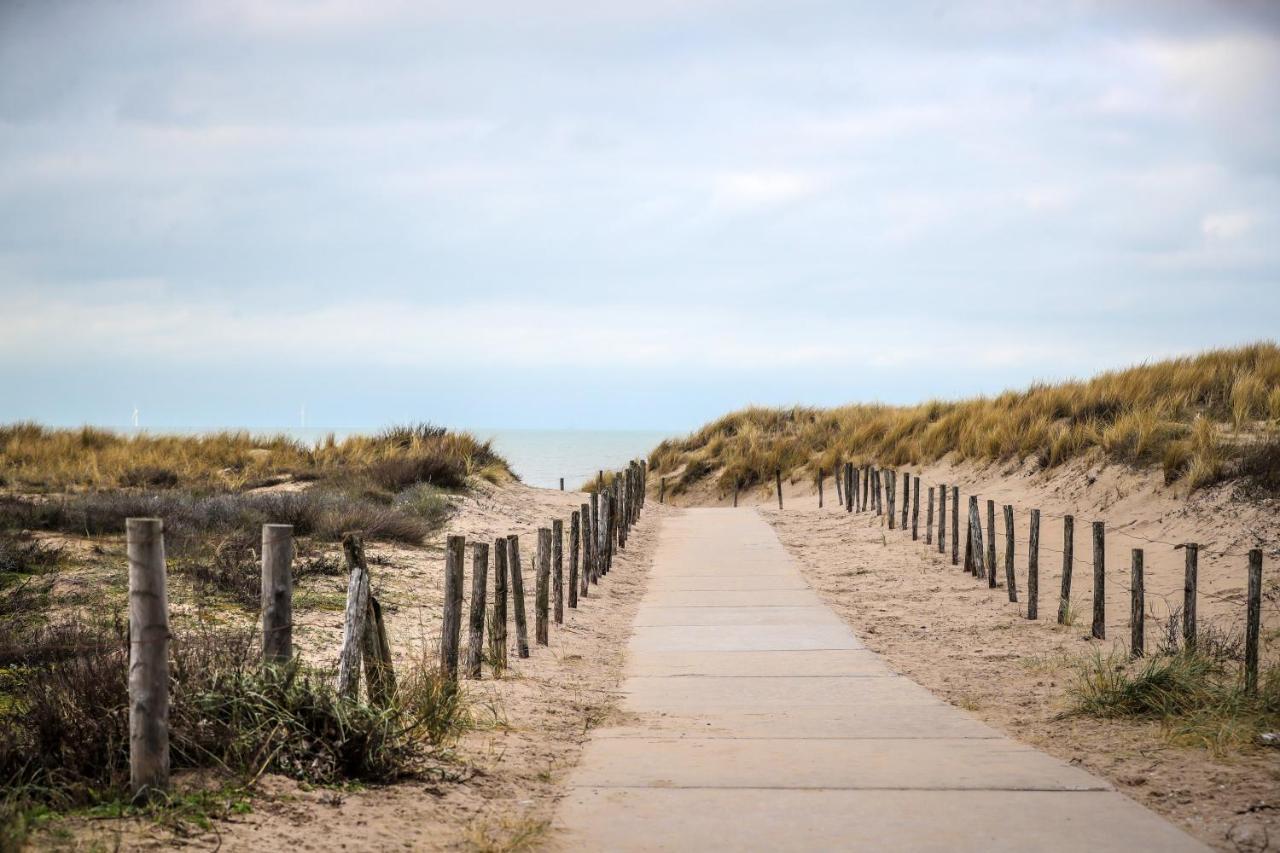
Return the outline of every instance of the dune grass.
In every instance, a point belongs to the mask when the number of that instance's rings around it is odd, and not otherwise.
[[[1046,469],[1093,452],[1134,466],[1162,468],[1167,482],[1182,482],[1190,490],[1243,474],[1272,489],[1280,479],[1280,346],[1266,342],[1106,372],[1088,380],[1033,385],[1027,389],[961,401],[931,401],[915,405],[854,404],[830,409],[750,407],[722,417],[685,438],[663,441],[650,455],[650,465],[657,473],[682,472],[669,486],[679,491],[710,478],[723,490],[770,481],[776,469],[791,479],[814,477],[819,470],[829,472],[838,460],[894,466],[925,464],[949,456],[956,461],[1034,460]]]
[[[370,436],[355,435],[339,441],[332,435],[312,446],[284,435],[255,436],[247,432],[218,432],[200,435],[123,434],[98,428],[58,429],[29,423],[0,426],[0,487],[25,491],[62,491],[74,489],[145,488],[245,489],[290,479],[344,481],[359,477],[392,492],[422,481],[446,488],[460,488],[472,476],[496,481],[513,476],[505,461],[486,443],[465,432],[454,432],[425,423],[394,427]]]

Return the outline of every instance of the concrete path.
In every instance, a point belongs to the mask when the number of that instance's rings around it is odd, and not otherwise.
[[[806,583],[766,522],[754,510],[693,509],[664,521],[647,596],[639,611],[630,643],[624,705],[628,724],[598,731],[588,745],[557,818],[566,848],[574,850],[972,850],[1191,851],[1205,847],[1090,774],[1003,736],[898,674],[864,646]]]

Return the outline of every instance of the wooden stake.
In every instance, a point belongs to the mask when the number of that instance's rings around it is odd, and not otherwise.
[[[494,540],[493,550],[494,574],[494,598],[490,631],[490,643],[495,667],[501,672],[507,668],[507,646],[508,636],[507,623],[508,571],[506,539],[499,537]]]
[[[1262,565],[1263,557],[1261,549],[1250,549],[1248,556],[1249,563],[1248,571],[1245,648],[1245,691],[1250,694],[1257,694],[1259,663],[1259,644],[1261,617],[1262,579]]]
[[[987,528],[988,532],[986,561],[987,575],[989,588],[995,588],[998,584],[996,565],[995,526],[994,500],[988,500],[986,505],[987,511]]]
[[[152,518],[127,518],[126,526],[129,590],[129,668],[128,673],[130,786],[135,800],[149,799],[154,795],[162,795],[169,787],[170,763],[169,728],[169,677],[168,654],[170,635],[168,612],[165,552],[162,520]]]
[[[507,536],[507,559],[516,631],[517,653],[519,658],[529,658],[529,649],[525,601],[522,570],[519,552],[519,536],[512,534]]]
[[[734,484],[733,503],[733,507],[736,508],[738,507],[740,481],[736,478]]]
[[[1131,596],[1131,611],[1130,615],[1131,633],[1130,648],[1131,656],[1135,658],[1144,656],[1145,650],[1145,627],[1144,622],[1145,608],[1143,558],[1143,549],[1132,549],[1131,580],[1130,588]]]
[[[581,542],[582,554],[582,566],[579,593],[582,598],[588,597],[590,583],[593,579],[591,569],[593,562],[592,552],[593,542],[593,531],[588,504],[583,503],[580,509]]]
[[[1092,637],[1105,640],[1105,522],[1096,521],[1092,523],[1093,543],[1093,604]]]
[[[563,477],[562,476],[559,480],[560,491],[564,491],[565,490],[564,486],[564,482],[565,482]]]
[[[550,528],[539,528],[536,549],[537,564],[536,575],[535,615],[535,632],[537,644],[547,645],[549,641],[548,617],[549,613],[549,583],[551,568],[551,556],[552,536]]]
[[[1032,509],[1030,519],[1028,562],[1028,596],[1027,619],[1032,620],[1038,619],[1038,601],[1039,589],[1038,564],[1040,517],[1040,509]]]
[[[1184,647],[1189,651],[1195,651],[1197,643],[1197,605],[1198,565],[1198,543],[1185,543],[1184,601],[1182,617],[1182,628]]]
[[[570,527],[570,545],[569,554],[570,560],[568,594],[568,607],[575,610],[578,605],[579,563],[580,533],[579,521],[580,515],[579,510],[575,510],[571,512]]]
[[[447,537],[442,632],[440,651],[441,673],[451,680],[457,680],[462,610],[464,571],[465,537],[452,535]]]
[[[286,524],[264,524],[262,530],[262,573],[261,586],[263,659],[266,664],[286,664],[292,659],[292,590],[293,526]]]
[[[887,501],[887,516],[888,526],[891,530],[895,528],[896,512],[896,473],[892,471],[885,471],[886,475],[884,483]]]
[[[959,526],[958,522],[959,514],[959,487],[952,487],[952,526],[951,543],[952,549],[951,560],[953,565],[957,565],[959,561],[958,556]]]
[[[480,679],[483,659],[483,639],[487,592],[487,582],[489,555],[489,547],[487,543],[474,543],[472,547],[473,557],[473,566],[469,622],[467,669],[468,678]]]
[[[381,606],[376,597],[369,595],[369,612],[366,619],[363,638],[361,643],[369,704],[383,708],[388,707],[395,695],[396,685],[392,658]]]
[[[778,505],[780,512],[783,508],[783,502],[782,489],[781,472],[779,468],[775,473]]]
[[[846,512],[850,514],[853,510],[853,466],[851,462],[846,462],[844,468],[844,501]]]
[[[354,699],[358,696],[361,659],[361,644],[369,611],[370,581],[361,538],[354,534],[346,534],[343,539],[344,554],[349,572],[349,581],[344,618],[344,628],[339,661],[338,684],[339,696]]]
[[[555,519],[552,524],[552,570],[554,619],[555,623],[560,624],[564,623],[564,577],[563,554],[563,520]]]
[[[935,487],[931,486],[927,490],[928,503],[927,507],[926,528],[925,545],[932,545],[933,540],[934,520],[934,503]]]
[[[1012,505],[1003,505],[1003,512],[1005,527],[1005,541],[1006,545],[1005,562],[1005,573],[1009,601],[1014,603],[1018,601],[1014,563],[1015,553],[1013,510]]]
[[[981,521],[979,517],[978,500],[976,496],[971,496],[969,505],[970,515],[969,522],[972,545],[972,558],[975,576],[979,578],[986,578],[987,572],[984,563],[982,532]]]
[[[665,503],[665,489],[666,477],[662,477],[660,480],[660,503]]]
[[[937,534],[937,546],[939,554],[945,554],[946,547],[947,517],[947,499],[948,487],[945,483],[939,487],[938,502],[939,510]]]
[[[1067,515],[1064,519],[1062,574],[1059,606],[1057,620],[1058,624],[1067,624],[1070,608],[1070,599],[1073,558],[1074,534],[1073,536],[1074,522],[1073,516]]]
[[[902,482],[903,490],[901,514],[901,530],[905,533],[907,526],[909,510],[909,504],[911,496],[911,484],[908,473],[904,471],[902,475]]]
[[[920,489],[919,476],[913,478],[912,491],[912,508],[911,512],[912,516],[912,541],[918,541],[918,532],[920,508],[919,503]]]
[[[860,498],[861,491],[860,486],[860,469],[854,466],[853,471],[853,482],[852,480],[854,508],[855,512],[861,512],[863,508]]]

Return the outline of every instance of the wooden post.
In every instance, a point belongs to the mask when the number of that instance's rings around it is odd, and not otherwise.
[[[987,543],[986,565],[989,588],[997,588],[998,582],[996,567],[995,518],[994,501],[989,499],[986,506],[987,510],[987,528],[988,532]]]
[[[846,462],[844,466],[843,477],[844,475],[844,501],[846,512],[850,514],[853,510],[853,467],[852,462]]]
[[[928,502],[927,511],[925,544],[931,546],[933,541],[934,519],[934,505],[935,487],[930,486],[927,492]]]
[[[552,525],[552,573],[554,610],[553,614],[555,623],[560,624],[564,623],[564,577],[563,554],[563,521],[555,518]]]
[[[1144,656],[1145,650],[1144,604],[1145,600],[1144,590],[1143,549],[1132,549],[1131,580],[1130,588],[1131,594],[1131,611],[1130,615],[1131,633],[1130,647],[1131,657],[1135,658]]]
[[[1029,544],[1028,557],[1028,596],[1027,619],[1032,620],[1038,619],[1038,596],[1039,592],[1038,563],[1040,519],[1040,510],[1032,509],[1030,517]]]
[[[863,507],[860,501],[860,496],[861,492],[860,485],[860,469],[857,467],[853,467],[853,494],[854,508],[855,512],[861,512]]]
[[[872,468],[872,475],[874,479],[873,492],[873,500],[875,507],[875,513],[878,517],[883,514],[883,497],[882,476],[879,468]]]
[[[917,542],[918,538],[920,485],[918,476],[913,478],[912,491],[912,540]]]
[[[525,601],[522,570],[519,552],[519,535],[512,534],[507,536],[507,559],[516,631],[517,653],[519,658],[529,658],[529,649]]]
[[[591,493],[591,529],[593,536],[591,543],[591,582],[598,584],[601,568],[600,526],[599,522],[600,516],[600,495],[598,490]]]
[[[564,483],[565,481],[563,477],[559,478],[560,491],[564,492]]]
[[[948,486],[943,483],[938,490],[938,504],[939,512],[937,534],[937,546],[939,554],[945,554],[946,546],[946,532],[947,500]]]
[[[1013,510],[1012,505],[1004,505],[1003,512],[1005,527],[1005,541],[1006,545],[1005,562],[1005,573],[1009,601],[1014,603],[1018,601],[1014,563],[1015,557],[1015,548]]]
[[[611,565],[613,510],[612,501],[608,495],[601,495],[600,528],[598,532],[598,548],[597,555],[599,566],[599,574],[602,576],[607,574]]]
[[[865,512],[868,508],[869,496],[872,476],[870,466],[863,465],[863,482],[861,496],[861,507]]]
[[[1245,638],[1245,691],[1250,694],[1256,694],[1258,683],[1262,585],[1262,565],[1263,557],[1261,549],[1251,549],[1248,554],[1248,569],[1246,627]]]
[[[568,602],[568,607],[576,610],[578,603],[579,565],[580,530],[579,525],[580,514],[578,510],[573,510],[571,514],[570,525],[570,532]]]
[[[952,523],[951,546],[951,561],[953,565],[957,565],[959,561],[958,553],[959,527],[958,521],[959,517],[959,488],[956,486],[952,488]]]
[[[349,573],[349,581],[344,618],[344,628],[339,662],[338,683],[339,696],[355,699],[358,695],[361,660],[361,644],[369,611],[370,579],[360,536],[348,533],[343,538],[344,553]]]
[[[293,526],[286,524],[264,524],[262,530],[262,572],[261,587],[263,660],[268,664],[286,664],[292,659],[292,590]]]
[[[1105,523],[1100,521],[1092,522],[1093,543],[1093,602],[1092,637],[1105,640]]]
[[[469,624],[467,667],[468,678],[480,679],[483,657],[483,640],[487,593],[487,580],[489,556],[489,547],[487,543],[474,543],[472,547],[473,555],[473,566]]]
[[[665,489],[666,477],[661,477],[660,482],[660,503],[665,503]]]
[[[539,528],[536,549],[537,558],[535,608],[535,635],[537,644],[547,645],[549,641],[548,619],[549,611],[549,583],[551,568],[551,557],[552,535],[550,528]]]
[[[580,508],[581,545],[582,551],[582,563],[579,593],[582,598],[588,597],[590,583],[593,579],[591,568],[593,561],[592,553],[593,531],[588,504],[584,503]]]
[[[1074,527],[1074,521],[1073,516],[1067,514],[1064,518],[1064,530],[1061,591],[1057,620],[1058,624],[1066,624],[1069,616],[1072,571],[1073,567]]]
[[[971,496],[969,506],[969,523],[972,546],[972,558],[975,576],[984,579],[987,575],[984,559],[981,521],[979,515],[977,496]]]
[[[817,473],[818,508],[823,509],[824,499],[823,490],[824,472],[822,468],[819,468]],[[838,497],[839,499],[839,479],[834,477],[837,487]]]
[[[740,479],[735,478],[734,486],[733,499],[733,507],[736,508],[738,507],[739,492],[740,484]]]
[[[1198,568],[1198,543],[1185,543],[1184,603],[1182,618],[1182,629],[1184,646],[1187,651],[1194,651],[1197,644],[1197,600]]]
[[[895,529],[896,509],[896,473],[892,471],[886,471],[886,477],[884,483],[887,501],[887,517],[889,529]]]
[[[833,479],[837,494],[837,505],[843,505],[844,499],[842,493],[842,487],[840,473],[840,464],[837,459],[833,467]],[[819,493],[820,509],[822,505],[822,489],[823,471],[819,468]]]
[[[464,572],[465,536],[449,535],[446,544],[446,557],[440,662],[442,674],[451,680],[457,680],[461,624]]]
[[[778,468],[775,473],[775,477],[777,493],[778,506],[780,511],[783,509],[783,502],[782,489],[781,472]]]
[[[499,536],[494,542],[493,548],[494,576],[494,598],[492,623],[490,627],[490,641],[495,667],[500,671],[507,667],[507,613],[508,573],[506,540]]]
[[[905,533],[907,526],[909,511],[909,504],[911,496],[911,488],[910,475],[904,471],[902,475],[903,494],[902,498],[901,521],[901,530]]]
[[[396,684],[389,642],[380,604],[374,595],[368,598],[369,607],[361,645],[364,664],[369,704],[386,708],[395,696]]]
[[[127,518],[126,525],[129,589],[129,668],[128,673],[130,786],[135,800],[147,799],[168,789],[170,770],[169,722],[169,677],[168,654],[170,635],[168,613],[165,553],[162,520],[152,518]]]

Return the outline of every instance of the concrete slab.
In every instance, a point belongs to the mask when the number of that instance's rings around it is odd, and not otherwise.
[[[963,789],[1083,791],[1110,789],[1103,781],[1032,748],[1006,739],[825,739],[615,738],[592,740],[585,749],[581,765],[573,780],[574,787],[807,788],[956,790]]]
[[[715,590],[651,590],[643,600],[641,606],[665,606],[669,607],[690,606],[721,607],[764,606],[824,606],[819,596],[812,589],[793,589],[754,590],[750,589]]]
[[[636,628],[629,648],[639,651],[798,650],[833,649],[862,649],[862,643],[844,626],[831,624],[815,626],[674,626]]]
[[[814,707],[785,709],[689,711],[674,710],[643,714],[635,725],[599,729],[595,737],[642,737],[797,738],[919,739],[924,738],[995,738],[1004,736],[969,715],[957,713],[948,705],[930,705],[917,702],[886,703],[855,707]]]
[[[831,609],[822,605],[785,607],[781,606],[762,607],[758,606],[735,607],[661,606],[641,606],[636,618],[635,627],[673,626],[770,625],[839,625],[843,627],[843,623]]]
[[[771,576],[767,575],[738,577],[715,575],[692,575],[653,577],[649,584],[650,592],[671,590],[698,591],[733,590],[806,590],[811,588],[798,573]]]
[[[630,677],[715,675],[720,676],[769,676],[774,675],[797,676],[884,675],[893,672],[879,656],[866,649],[841,650],[743,651],[631,651],[628,656],[626,671]]]
[[[1021,853],[1045,850],[1086,853],[1129,853],[1144,850],[1190,853],[1208,850],[1166,822],[1119,794],[1092,792],[920,791],[717,789],[591,788],[573,790],[562,803],[566,850],[652,851],[908,850],[926,853]]]
[[[957,713],[928,691],[906,678],[886,673],[877,675],[789,677],[689,676],[658,678],[630,678],[623,685],[623,707],[628,711],[765,710],[796,708],[831,708],[866,707],[886,703],[927,705]]]

